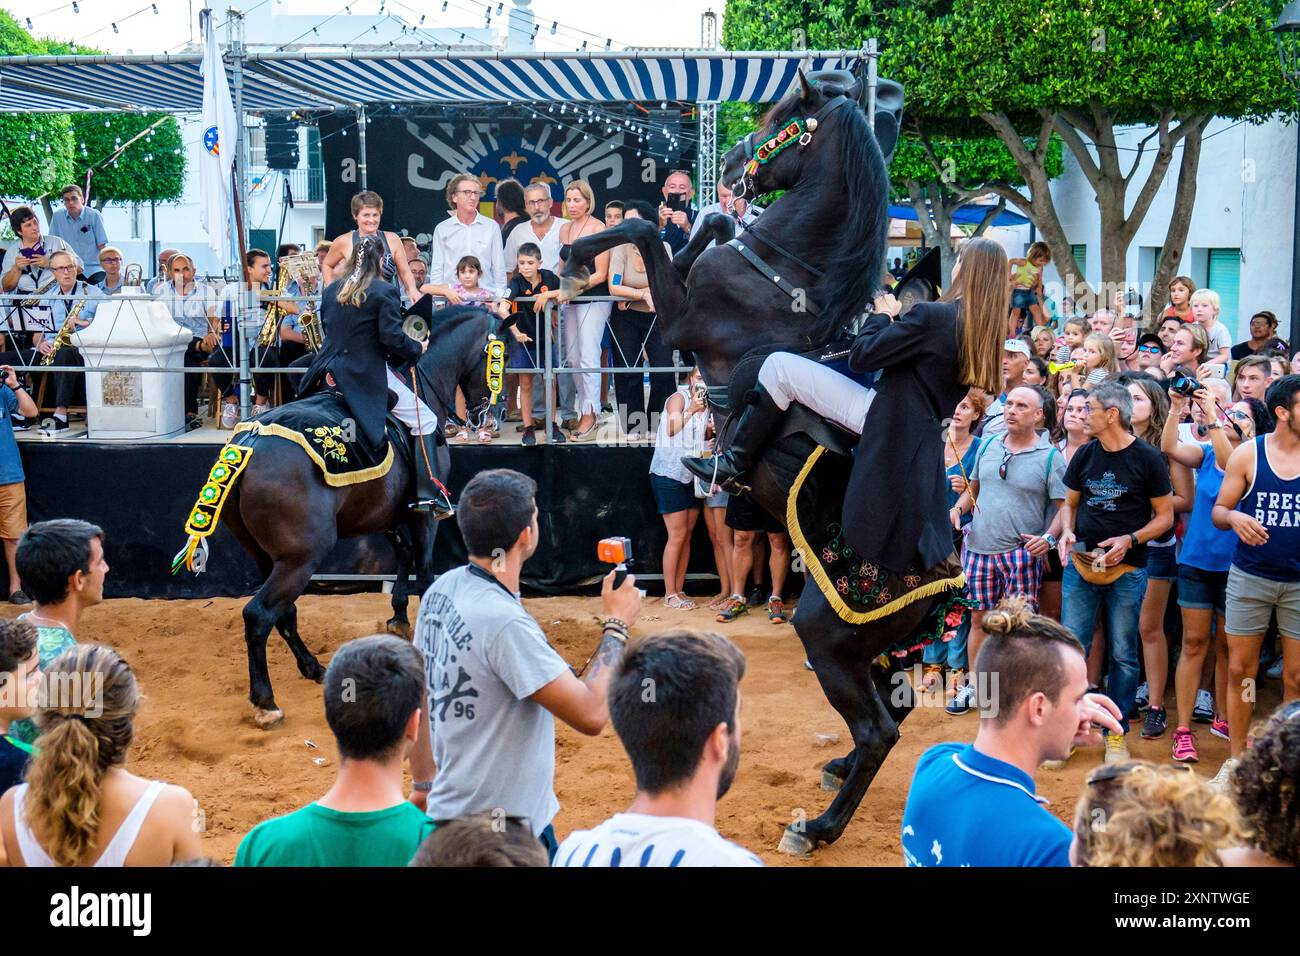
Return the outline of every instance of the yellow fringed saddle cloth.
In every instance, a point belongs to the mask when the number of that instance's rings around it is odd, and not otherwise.
[[[845,491],[850,462],[837,455],[819,466],[826,449],[818,444],[813,450],[796,476],[787,497],[787,527],[807,569],[830,604],[842,620],[852,624],[864,624],[887,616],[921,599],[951,592],[951,596],[959,597],[965,586],[965,578],[955,554],[931,569],[909,568],[902,573],[887,570],[859,558],[847,543],[840,524],[826,522],[827,501],[834,502],[834,514],[838,515]]]

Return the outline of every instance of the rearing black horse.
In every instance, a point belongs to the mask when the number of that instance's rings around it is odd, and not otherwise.
[[[250,696],[256,724],[266,729],[284,719],[275,702],[266,661],[266,644],[273,626],[291,649],[302,676],[320,682],[325,671],[297,633],[296,601],[339,539],[386,532],[394,544],[398,559],[389,631],[408,634],[409,573],[415,568],[417,597],[431,583],[433,548],[437,525],[428,514],[408,510],[413,474],[404,456],[395,450],[393,464],[385,477],[337,488],[325,483],[317,466],[296,443],[270,434],[256,437],[256,451],[230,491],[221,516],[231,531],[256,561],[265,581],[243,610],[249,664]],[[453,406],[456,386],[462,389],[472,414],[481,414],[489,403],[485,348],[489,334],[501,335],[502,321],[475,307],[449,307],[435,313],[428,348],[417,364],[420,395],[443,422]],[[435,471],[445,479],[450,461],[444,444]]]
[[[874,133],[857,101],[861,86],[851,75],[835,71],[806,78],[767,114],[762,127],[725,156],[721,179],[748,200],[778,189],[786,192],[739,238],[761,267],[731,242],[727,217],[713,217],[676,263],[668,258],[653,223],[632,220],[576,242],[562,278],[567,295],[576,295],[585,286],[589,264],[597,253],[626,242],[634,243],[642,255],[666,344],[695,353],[718,413],[735,406],[749,386],[732,378],[742,360],[753,375],[762,356],[779,348],[802,353],[817,349],[843,334],[866,309],[882,277],[887,235],[888,181],[885,156],[896,144],[902,92],[896,84],[882,83]],[[799,855],[840,837],[894,743],[915,699],[896,664],[889,671],[872,665],[881,653],[913,635],[938,598],[924,598],[872,623],[857,625],[843,621],[809,576],[792,621],[826,697],[849,726],[853,752],[826,765],[822,784],[839,791],[828,809],[815,820],[788,825],[779,849]],[[786,524],[786,489],[764,458],[754,470],[752,496],[770,514]],[[821,502],[823,514],[838,521],[840,501]],[[720,241],[692,258],[711,236]],[[882,507],[907,506],[905,501],[882,503]]]

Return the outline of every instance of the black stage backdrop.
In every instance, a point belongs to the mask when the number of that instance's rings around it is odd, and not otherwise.
[[[111,568],[106,585],[106,597],[189,598],[250,595],[260,583],[255,564],[233,537],[220,526],[210,540],[209,568],[202,574],[169,574],[171,559],[185,541],[182,525],[219,450],[217,445],[171,444],[122,444],[79,442],[24,442],[20,445],[26,476],[29,522],[74,516],[104,527],[106,556]],[[483,469],[509,467],[529,475],[537,482],[541,545],[522,573],[526,592],[536,594],[574,593],[610,568],[596,561],[596,541],[608,535],[631,536],[637,561],[633,569],[658,573],[667,532],[655,506],[649,482],[650,447],[518,446],[452,447],[450,487],[454,496],[474,474]],[[394,572],[393,552],[382,535],[341,542],[320,573],[381,574]],[[465,562],[464,546],[454,519],[441,523],[436,548],[437,572]],[[691,572],[713,572],[712,549],[701,519],[692,546]]]
[[[423,252],[427,251],[433,228],[447,216],[445,189],[452,176],[465,171],[478,175],[484,187],[483,211],[490,216],[497,181],[512,176],[526,186],[536,181],[549,185],[558,215],[563,185],[578,177],[589,181],[596,196],[599,218],[607,201],[639,198],[660,202],[664,177],[674,168],[694,168],[695,144],[679,142],[680,150],[667,150],[667,138],[656,134],[649,145],[638,143],[638,133],[621,127],[606,135],[607,122],[578,124],[575,112],[587,109],[582,105],[570,106],[562,117],[557,103],[554,116],[542,121],[526,111],[503,106],[468,110],[452,109],[426,115],[376,113],[367,126],[367,187],[384,197],[383,228],[415,237]],[[332,237],[354,228],[349,201],[361,188],[356,168],[358,141],[354,116],[332,114],[319,119],[326,194],[326,233]],[[628,113],[629,119],[678,133],[683,121],[676,110]],[[602,105],[602,113],[623,113],[626,104]]]

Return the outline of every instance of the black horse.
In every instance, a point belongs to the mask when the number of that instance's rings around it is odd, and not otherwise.
[[[432,580],[433,545],[437,526],[426,513],[408,510],[414,476],[403,454],[397,453],[386,476],[346,487],[327,486],[315,464],[295,442],[266,434],[256,439],[256,452],[238,478],[221,513],[228,527],[257,563],[266,580],[243,610],[249,665],[250,697],[257,726],[270,729],[284,719],[274,699],[266,661],[266,645],[272,626],[284,637],[304,678],[321,681],[325,671],[297,632],[296,601],[340,538],[387,533],[399,557],[388,630],[409,636],[408,600],[411,590],[408,579],[413,567],[417,576],[416,595],[422,594]],[[489,334],[500,336],[503,323],[480,308],[450,307],[435,313],[428,349],[417,364],[420,395],[443,422],[454,407],[455,388],[461,387],[473,415],[485,415],[489,400],[485,348]],[[445,478],[449,463],[446,446],[440,446],[436,473]]]
[[[740,238],[767,270],[756,265],[731,243],[731,224],[725,216],[712,217],[677,261],[669,260],[653,224],[634,220],[577,241],[562,277],[566,294],[575,296],[585,286],[594,255],[621,243],[634,242],[643,258],[665,341],[672,347],[692,351],[710,388],[710,400],[719,416],[742,400],[764,355],[777,349],[809,353],[844,335],[868,305],[883,276],[889,188],[885,156],[896,142],[902,89],[895,84],[882,87],[874,134],[857,100],[861,88],[852,76],[836,72],[800,79],[800,87],[771,108],[761,128],[725,156],[721,179],[747,200],[778,189],[786,191]],[[867,625],[846,624],[809,576],[792,621],[826,697],[847,724],[854,750],[824,767],[823,786],[839,790],[828,809],[816,819],[787,826],[779,849],[800,855],[839,838],[894,744],[916,698],[899,665],[872,666],[888,648],[908,642],[939,599],[923,598]],[[785,525],[788,469],[773,467],[774,454],[800,462],[815,444],[804,436],[780,439],[753,471],[753,498]],[[818,500],[819,517],[837,522],[843,491],[836,500]],[[855,437],[840,433],[841,450]],[[700,251],[713,238],[719,244]]]

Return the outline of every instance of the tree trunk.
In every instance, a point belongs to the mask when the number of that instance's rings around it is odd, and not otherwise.
[[[919,181],[908,181],[907,186],[911,203],[918,216],[918,223],[928,245],[939,248],[941,259],[941,282],[945,289],[950,283],[952,270],[957,258],[957,249],[951,236],[953,211],[961,204],[952,200],[939,180],[931,180],[923,183]]]
[[[1182,263],[1182,251],[1186,243],[1197,190],[1197,172],[1204,128],[1203,124],[1190,131],[1184,139],[1183,152],[1176,188],[1172,215],[1150,291],[1145,301],[1145,310],[1149,328],[1156,328],[1165,304],[1168,300],[1168,290],[1174,276],[1179,274]]]
[[[44,196],[40,199],[45,218],[46,229],[48,230],[52,217],[54,211],[49,196]]]

